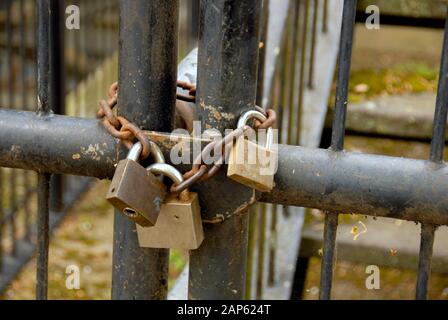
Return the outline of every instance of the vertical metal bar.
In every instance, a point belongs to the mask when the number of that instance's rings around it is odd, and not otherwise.
[[[257,88],[256,104],[261,107],[264,107],[263,100],[265,95],[264,90],[265,67],[266,47],[269,19],[269,1],[265,0],[263,4],[262,12],[260,25],[262,26],[260,29],[260,42],[258,71]]]
[[[20,49],[21,71],[21,103],[23,109],[28,109],[27,88],[26,89],[27,83],[27,54],[26,31],[28,26],[26,18],[25,5],[25,0],[20,0],[19,7],[20,5]],[[24,202],[24,222],[23,220],[24,227],[25,239],[28,240],[30,239],[30,225],[29,221],[30,215],[30,211],[28,198],[27,197]],[[30,176],[28,171],[23,171],[24,196],[28,197],[30,189]]]
[[[299,13],[300,1],[293,1],[291,5],[292,5],[292,22],[288,23],[292,25],[292,30],[291,34],[292,40],[292,47],[289,58],[289,67],[287,62],[285,62],[285,67],[292,69],[291,76],[289,81],[284,83],[289,87],[289,96],[288,107],[289,111],[288,124],[288,144],[292,144],[296,142],[293,133],[294,127],[292,122],[296,112],[295,107],[295,102],[296,92],[295,88],[296,80],[296,73],[298,46],[299,20]],[[291,42],[287,38],[287,43]]]
[[[448,14],[447,14],[441,59],[438,89],[436,103],[436,107],[433,125],[433,133],[431,146],[430,161],[437,164],[443,162],[446,133],[446,125],[448,113],[448,29]],[[418,272],[416,290],[416,299],[421,300],[427,299],[428,293],[429,280],[430,276],[434,241],[435,236],[436,226],[428,224],[421,224],[421,236]]]
[[[308,257],[302,257],[300,255],[297,259],[296,265],[296,269],[294,275],[294,279],[292,287],[290,299],[293,300],[302,300],[304,295],[304,291],[306,283],[306,279],[310,258]]]
[[[37,0],[37,15],[38,19],[37,30],[37,75],[38,81],[37,85],[38,91],[38,100],[37,115],[43,117],[47,116],[52,112],[50,102],[50,21],[51,11],[50,0]],[[49,189],[50,175],[46,173],[38,173],[38,206],[37,229],[37,250],[36,298],[40,300],[47,300],[48,276],[48,262],[49,240]]]
[[[300,56],[301,58],[300,64],[299,87],[298,109],[296,115],[297,119],[296,132],[296,142],[299,146],[300,142],[302,123],[302,118],[304,98],[305,91],[306,87],[305,82],[306,58],[306,55],[308,43],[308,39],[309,5],[309,0],[303,0],[304,14],[302,30],[301,48],[301,52]]]
[[[276,265],[276,261],[277,238],[277,220],[278,222],[277,209],[278,209],[277,205],[273,205],[272,213],[271,218],[270,232],[269,251],[269,257],[268,264],[269,262],[268,277],[268,286],[275,286]]]
[[[144,129],[168,132],[172,130],[174,114],[177,70],[176,66],[177,52],[178,13],[179,7],[178,0],[156,0],[152,1],[142,0],[120,0],[120,7],[119,94],[119,114]],[[167,295],[167,278],[169,251],[156,249],[140,248],[137,237],[135,224],[117,211],[115,217],[112,292],[112,299],[165,299]]]
[[[313,90],[314,86],[314,80],[315,58],[315,53],[317,37],[317,27],[319,8],[319,0],[313,0],[313,11],[312,34],[311,42],[310,59],[309,65],[308,84],[308,88]]]
[[[443,156],[445,141],[446,122],[448,111],[448,18],[447,16],[445,27],[445,33],[443,43],[443,47],[441,59],[440,73],[436,103],[436,107],[433,126],[433,131],[430,160],[437,163],[443,161]]]
[[[339,53],[339,66],[336,93],[336,99],[333,123],[331,149],[335,151],[343,150],[344,146],[345,128],[346,116],[348,100],[349,80],[350,74],[354,29],[356,13],[356,8],[357,0],[346,0],[344,2],[343,15]]]
[[[292,127],[291,121],[293,112],[289,101],[289,97],[290,90],[293,90],[292,86],[288,85],[291,81],[291,76],[292,71],[288,64],[291,58],[290,56],[292,51],[290,37],[291,39],[293,21],[291,19],[293,18],[294,10],[291,10],[286,21],[285,32],[285,41],[282,50],[281,67],[279,73],[280,91],[279,124],[281,136],[280,137],[280,143],[291,144],[291,138],[292,134],[290,134]],[[290,8],[297,2],[290,2]],[[283,128],[286,128],[286,134],[283,134]]]
[[[323,0],[323,10],[322,27],[322,31],[325,33],[327,33],[328,29],[328,0]]]
[[[245,300],[251,300],[253,292],[252,291],[254,274],[256,277],[258,270],[254,268],[254,261],[255,253],[256,245],[255,247],[257,236],[256,238],[256,233],[258,226],[257,220],[258,216],[256,209],[256,207],[252,207],[249,213],[250,217],[249,218],[249,223],[247,259],[246,274],[246,282],[245,286],[246,290],[245,295]]]
[[[256,290],[256,300],[261,300],[262,299],[264,283],[265,273],[265,261],[266,229],[266,211],[265,204],[258,204],[257,208],[257,212],[259,217],[258,240],[258,252],[257,267]]]
[[[339,56],[339,67],[336,92],[336,102],[334,114],[331,145],[330,149],[334,151],[341,151],[344,147],[345,124],[348,99],[348,91],[352,51],[353,36],[355,21],[357,0],[346,0],[344,4]],[[327,213],[325,219],[324,232],[323,253],[321,269],[320,296],[320,300],[328,300],[331,296],[331,292],[333,273],[333,264],[335,257],[336,237],[338,222],[338,214],[334,213]]]
[[[428,295],[428,288],[431,269],[431,264],[432,260],[434,239],[435,237],[436,226],[426,224],[422,224],[421,229],[421,237],[419,257],[419,261],[417,278],[416,293],[416,299],[421,300],[426,300]]]
[[[198,116],[202,121],[202,127],[212,127],[222,132],[226,129],[236,127],[238,116],[243,112],[254,107],[256,97],[261,1],[243,0],[203,0],[200,4],[200,18],[198,76],[198,88],[197,97],[198,105],[215,106],[224,114],[231,115],[227,117],[213,117],[213,111],[208,108],[198,108]],[[243,299],[245,295],[245,274],[247,254],[248,228],[248,212],[241,212],[219,224],[205,224],[205,240],[199,249],[191,252],[190,259],[189,290],[189,299]],[[202,210],[209,203],[201,203]]]
[[[37,232],[37,261],[36,284],[36,299],[41,300],[46,300],[48,293],[48,267],[49,245],[49,200],[50,174],[44,173],[38,173],[38,201]]]
[[[4,181],[3,168],[0,167],[0,221],[3,221],[5,215],[4,212],[4,198],[3,200],[4,192]],[[3,250],[4,252],[3,245],[3,226],[4,225],[0,224],[0,277],[3,270]],[[3,63],[0,63],[0,90],[4,89],[3,88],[3,77],[2,79],[3,72],[2,72],[4,65]],[[3,30],[7,29],[6,28],[5,21],[0,21],[0,28]],[[3,103],[3,96],[4,95],[0,94],[0,105],[4,104]],[[0,53],[0,58],[3,59],[3,50],[1,50]],[[0,41],[4,41],[3,36]]]
[[[332,213],[326,213],[324,228],[323,254],[321,268],[320,291],[320,300],[329,300],[331,297],[331,290],[332,286],[334,262],[335,258],[336,241],[336,237],[338,222],[338,214]]]
[[[50,87],[50,103],[55,114],[65,114],[65,89],[64,54],[64,24],[63,26],[64,8],[63,1],[51,1],[50,32],[50,68],[51,72]],[[62,212],[64,205],[63,199],[64,193],[64,180],[62,175],[52,175],[50,186],[50,207],[52,211],[58,212]]]
[[[4,197],[3,178],[4,180],[3,173],[3,168],[0,168],[0,221],[3,221],[5,216],[4,211]],[[3,246],[3,224],[0,224],[0,276],[3,271],[3,255],[4,251]]]
[[[189,0],[191,1],[190,8],[191,12],[190,13],[190,49],[192,49],[197,46],[198,37],[199,33],[199,4],[200,0]]]
[[[13,39],[12,16],[12,1],[8,0],[6,6],[7,4],[6,19],[6,32],[7,38],[6,42],[7,52],[7,65],[9,66],[8,79],[8,108],[14,108],[16,107],[14,99],[15,95],[15,82],[13,50],[12,37]],[[14,212],[16,207],[16,196],[17,188],[16,170],[12,169],[9,175],[10,182],[9,195],[9,205],[11,213],[10,224],[11,251],[11,255],[15,256],[17,252],[16,231],[16,221]]]
[[[259,205],[254,210],[250,210],[249,225],[248,259],[247,265],[246,292],[246,299],[251,299],[252,280],[252,276],[256,275],[256,290],[255,295],[256,299],[261,299],[263,286],[264,269],[264,248],[260,248],[264,245],[264,233],[266,222],[266,214],[265,210],[259,211]],[[261,19],[259,55],[256,103],[259,106],[264,107],[264,88],[265,66],[266,47],[269,18],[269,1],[264,0],[263,3]],[[255,274],[253,273],[254,257],[255,247],[256,231],[259,232],[258,242],[259,248],[257,265]],[[260,253],[263,257],[261,258]]]

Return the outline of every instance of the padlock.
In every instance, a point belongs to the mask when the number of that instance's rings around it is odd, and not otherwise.
[[[130,151],[126,159],[119,162],[106,197],[110,203],[127,217],[142,226],[153,226],[157,221],[161,208],[163,202],[167,194],[165,185],[157,177],[142,166],[138,162],[142,149],[141,143],[136,143]],[[155,143],[151,143],[151,153],[156,161],[163,161],[163,155]]]
[[[277,164],[277,153],[272,150],[273,136],[273,131],[271,127],[267,131],[266,144],[265,148],[247,139],[243,136],[237,139],[232,148],[229,156],[227,176],[232,179],[244,185],[262,192],[268,192],[272,190],[274,185],[274,176]],[[250,119],[255,118],[261,121],[266,121],[266,117],[259,111],[249,111],[242,116],[238,123],[238,128],[244,127]]]
[[[198,195],[185,189],[180,195],[172,194],[168,195],[163,204],[159,217],[155,226],[149,227],[142,227],[137,225],[138,240],[141,247],[153,248],[157,248],[195,250],[200,246],[204,238]],[[148,170],[154,174],[162,174],[174,181],[175,185],[183,182],[183,178],[179,171],[170,165],[166,164],[154,164],[148,167]]]

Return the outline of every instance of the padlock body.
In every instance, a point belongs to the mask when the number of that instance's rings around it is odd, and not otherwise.
[[[179,199],[174,195],[169,195],[166,199],[159,216],[156,225],[152,227],[142,227],[137,225],[138,240],[141,247],[154,248],[179,249],[194,250],[200,246],[204,238],[201,216],[198,197],[196,193],[189,193],[188,199],[184,201]]]
[[[236,142],[230,151],[227,176],[237,182],[262,192],[268,192],[272,190],[274,185],[274,175],[276,167],[271,161],[277,161],[276,154],[273,150],[267,149],[251,141],[240,137]]]
[[[166,189],[162,182],[138,163],[134,161],[126,159],[119,162],[117,167],[106,198],[113,206],[124,214],[130,219],[143,226],[153,226],[157,221],[161,208],[163,202],[166,196]]]

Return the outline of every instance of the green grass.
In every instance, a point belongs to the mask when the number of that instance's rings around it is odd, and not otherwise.
[[[402,63],[386,69],[361,69],[351,72],[349,91],[349,102],[358,102],[378,96],[387,95],[397,95],[411,93],[436,92],[438,80],[438,69],[431,67],[424,63],[412,61],[410,62]],[[331,97],[330,106],[334,106],[334,97],[336,86],[334,83]]]

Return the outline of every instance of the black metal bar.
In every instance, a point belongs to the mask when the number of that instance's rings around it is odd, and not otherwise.
[[[303,257],[299,256],[297,259],[296,267],[294,277],[293,285],[292,287],[290,299],[293,300],[302,300],[304,297],[304,295],[306,280],[307,273],[310,259],[309,257]]]
[[[267,215],[265,207],[262,203],[257,206],[257,214],[259,219],[258,238],[258,248],[257,265],[256,282],[255,299],[261,300],[263,296],[264,283],[265,275],[265,258],[266,254],[265,246],[267,242],[266,239],[266,221]]]
[[[269,240],[269,256],[268,265],[269,267],[267,281],[269,286],[271,286],[271,287],[275,285],[276,265],[277,242],[276,240],[277,238],[277,223],[278,219],[277,214],[277,208],[275,205],[271,216],[270,234],[271,240],[270,242]]]
[[[37,27],[37,36],[38,40],[37,45],[38,102],[37,113],[38,117],[47,117],[52,112],[50,102],[50,34],[50,21],[51,11],[50,0],[37,0],[37,7],[38,22]],[[40,300],[47,299],[48,279],[48,262],[49,240],[49,188],[50,174],[40,172],[38,176],[38,211],[37,224],[38,244],[37,257],[36,288],[36,298]]]
[[[309,64],[308,83],[308,87],[309,89],[313,89],[315,84],[314,85],[315,80],[314,79],[316,51],[317,31],[317,24],[319,16],[318,17],[319,9],[319,0],[313,0],[313,14],[312,31],[311,41],[310,60]]]
[[[436,103],[436,108],[433,126],[433,135],[432,139],[430,160],[434,162],[439,162],[443,161],[443,153],[445,145],[445,137],[446,123],[448,111],[448,16],[446,20],[444,40],[443,41],[443,48],[441,58],[441,64],[440,68],[438,89]]]
[[[430,279],[432,257],[436,226],[429,224],[422,224],[421,229],[421,238],[419,256],[419,262],[417,276],[416,299],[421,300],[426,300],[428,295],[429,277]]]
[[[319,296],[320,300],[329,300],[331,297],[331,290],[332,286],[333,274],[335,255],[336,237],[338,222],[338,214],[331,213],[327,212],[325,218],[324,233],[323,252],[321,270],[321,275]]]
[[[15,101],[15,89],[14,64],[14,57],[12,40],[13,36],[12,15],[12,1],[8,0],[6,6],[7,4],[6,15],[6,30],[7,64],[9,66],[8,79],[8,108],[16,108]],[[11,169],[9,176],[9,180],[10,184],[9,189],[9,205],[11,209],[16,205],[17,185],[16,171]],[[16,221],[13,216],[9,224],[10,229],[11,253],[13,256],[17,254],[16,240],[15,242],[16,234]]]
[[[298,105],[297,112],[295,116],[297,122],[295,127],[296,131],[296,135],[295,140],[297,145],[300,145],[300,142],[302,126],[303,106],[306,87],[305,82],[306,59],[306,55],[308,44],[308,34],[309,14],[309,10],[310,0],[305,0],[301,2],[303,10],[304,8],[303,17],[303,21],[301,38],[300,59],[299,85],[298,101]]]
[[[3,201],[4,194],[3,181],[4,177],[3,172],[3,168],[0,168],[0,220],[4,220],[4,199]],[[2,274],[4,269],[4,256],[3,237],[3,229],[4,231],[3,225],[0,225],[0,274]]]
[[[445,136],[446,124],[448,113],[448,25],[448,15],[445,24],[445,31],[439,76],[439,82],[436,103],[435,115],[433,125],[433,134],[431,146],[430,160],[436,164],[443,162],[444,149],[445,145]],[[434,240],[435,236],[436,226],[429,224],[422,223],[421,228],[421,238],[419,258],[418,274],[416,290],[416,298],[420,300],[427,299],[428,291],[429,279],[431,271],[431,266]]]
[[[342,151],[344,148],[344,144],[346,117],[348,98],[349,83],[354,29],[356,13],[357,0],[346,0],[344,3],[339,54],[339,66],[336,91],[336,99],[332,130],[332,137],[330,149],[334,151]],[[331,298],[331,293],[334,263],[335,258],[336,236],[338,221],[338,217],[337,213],[326,213],[325,220],[323,250],[321,269],[320,290],[320,300],[327,300]]]
[[[261,107],[264,107],[263,100],[265,96],[264,91],[264,85],[266,61],[265,62],[266,57],[267,37],[268,33],[269,17],[269,1],[263,1],[262,13],[261,17],[260,40],[259,58],[258,59],[259,62],[258,67],[257,92],[256,99],[256,104]]]
[[[398,158],[378,155],[361,154],[283,145],[278,145],[279,163],[275,179],[276,184],[272,193],[261,194],[261,200],[265,202],[335,211],[342,213],[355,213],[429,223],[437,225],[448,225],[448,200],[445,191],[448,187],[448,168],[444,165],[422,160]],[[0,166],[48,172],[88,176],[104,179],[112,177],[118,160],[117,154],[118,142],[109,135],[97,120],[55,115],[44,119],[28,112],[0,109]],[[171,145],[170,136],[158,134],[154,139],[158,140],[168,159]],[[182,171],[189,166],[179,166]]]
[[[63,1],[51,1],[50,6],[51,13],[50,20],[50,70],[51,74],[50,83],[50,103],[55,114],[65,114],[65,97],[64,44],[64,33],[65,27],[63,23],[64,13],[64,9]],[[59,175],[52,175],[50,186],[50,207],[52,211],[58,212],[63,210],[63,197],[64,187],[63,176]]]
[[[199,31],[199,20],[200,0],[189,0],[191,1],[190,8],[191,9],[190,16],[190,45],[191,49],[197,46]]]
[[[143,128],[168,132],[172,129],[176,95],[177,54],[178,0],[158,0],[154,1],[140,0],[120,0],[120,37],[119,60],[119,114]],[[137,237],[135,224],[118,212],[115,215],[112,293],[112,299],[163,299],[167,298],[168,281],[167,276],[169,251],[156,249],[140,248]],[[121,152],[121,157],[126,155]]]
[[[26,71],[27,73],[26,38],[26,32],[28,25],[26,21],[25,0],[20,0],[19,7],[20,5],[20,17],[21,21],[20,28],[20,56],[21,74],[20,78],[21,84],[21,105],[23,110],[29,108],[28,103],[27,95],[28,93],[26,85],[27,76]],[[25,237],[28,241],[30,238],[30,211],[28,198],[26,195],[30,187],[30,175],[28,171],[23,171],[23,183],[25,191],[25,200],[23,203],[24,215],[24,219]]]
[[[290,30],[290,34],[292,38],[292,45],[290,42],[291,42],[288,38],[286,41],[285,48],[286,51],[290,50],[292,51],[286,52],[286,57],[289,53],[289,64],[285,60],[285,65],[282,67],[293,71],[289,71],[290,79],[286,83],[285,87],[288,86],[289,94],[289,98],[287,106],[289,110],[288,123],[288,134],[287,138],[288,144],[292,144],[297,142],[297,135],[292,134],[295,128],[297,133],[297,130],[292,123],[294,117],[300,118],[297,111],[295,107],[296,105],[295,101],[296,93],[296,72],[298,48],[299,44],[298,45],[299,21],[300,21],[299,14],[301,3],[298,1],[294,1],[291,3],[292,9],[292,13],[290,13],[292,21],[290,24],[292,25],[292,30]],[[289,47],[291,44],[292,46],[291,49]],[[287,76],[286,72],[284,76]]]
[[[403,16],[397,15],[393,15],[382,12],[381,15],[381,25],[384,26],[390,25],[391,26],[399,26],[414,27],[436,29],[444,29],[445,24],[445,20],[443,18],[423,17]],[[357,13],[356,22],[364,24],[371,13],[366,13],[363,11],[358,11]]]
[[[256,96],[259,47],[259,36],[261,1],[241,0],[205,0],[200,2],[200,24],[198,73],[197,112],[204,128],[214,128],[222,132],[226,129],[235,128],[241,112],[254,108]],[[243,299],[245,295],[245,274],[247,254],[248,209],[243,209],[222,223],[205,225],[205,240],[199,249],[191,252],[190,259],[189,286],[189,299]],[[235,184],[224,188],[218,183],[228,180],[221,172],[215,181],[203,184],[209,188],[208,195],[201,200],[202,217],[207,218],[211,215],[235,213],[236,208],[231,210],[231,206],[241,207],[245,203],[247,208],[250,199],[249,190]],[[209,189],[221,190],[220,194],[213,192]],[[240,203],[242,197],[248,198]]]
[[[323,10],[322,25],[322,29],[323,33],[327,33],[328,29],[328,0],[323,0]]]
[[[353,41],[354,25],[356,13],[357,0],[346,0],[344,3],[339,54],[339,67],[337,80],[336,97],[336,101],[333,120],[333,125],[331,149],[335,151],[343,150],[344,146],[345,126],[348,101],[348,96],[351,62]]]
[[[28,112],[0,109],[0,166],[9,167],[45,172],[71,174],[103,178],[109,178],[113,176],[114,170],[113,166],[117,163],[117,154],[118,142],[106,131],[98,120],[77,118],[57,115],[49,117],[40,117],[32,112]]]
[[[49,243],[49,196],[50,174],[44,173],[38,173],[38,206],[37,229],[38,240],[37,245],[37,252],[36,299],[41,300],[46,300],[48,291],[48,265]]]

